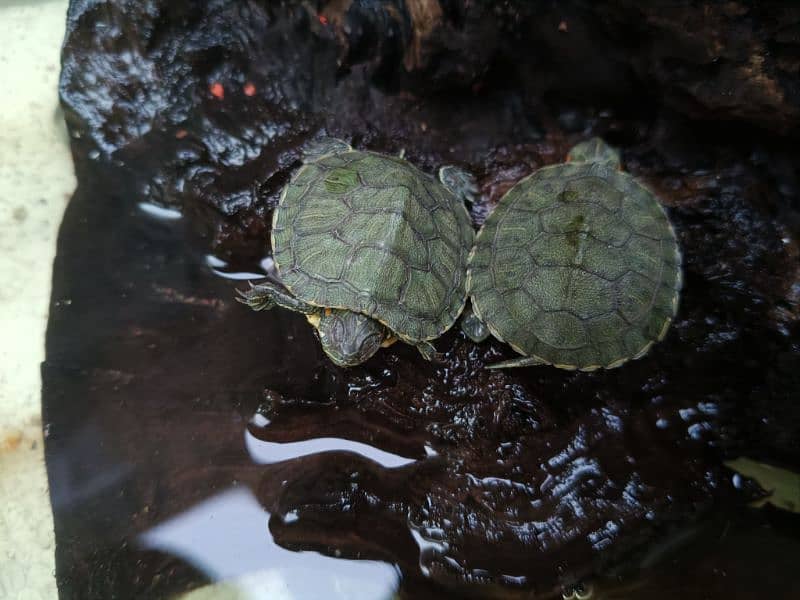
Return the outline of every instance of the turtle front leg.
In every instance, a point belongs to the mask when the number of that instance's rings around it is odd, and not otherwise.
[[[472,205],[478,190],[475,179],[470,173],[456,166],[448,165],[439,168],[439,179],[444,186],[460,200]]]
[[[510,368],[534,366],[545,364],[544,362],[539,359],[532,357],[520,357],[520,358],[503,361],[486,366],[487,369],[497,369]]]
[[[268,310],[277,305],[283,308],[307,315],[315,314],[320,309],[304,302],[292,296],[288,290],[279,284],[268,281],[259,284],[255,284],[250,283],[250,289],[246,290],[236,290],[239,296],[238,301],[247,305],[255,311]]]

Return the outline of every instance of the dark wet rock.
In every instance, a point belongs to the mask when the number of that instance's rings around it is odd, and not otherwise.
[[[60,87],[80,183],[61,231],[43,379],[48,461],[56,520],[58,570],[62,588],[79,597],[108,597],[125,580],[142,595],[186,588],[185,574],[155,584],[121,567],[91,585],[101,553],[231,486],[252,489],[269,516],[269,533],[285,548],[396,562],[404,577],[401,593],[416,598],[466,594],[554,594],[576,579],[620,572],[639,574],[712,523],[760,520],[739,513],[754,490],[734,486],[722,460],[744,454],[792,468],[800,464],[800,383],[797,378],[800,305],[800,214],[796,10],[785,4],[641,4],[440,2],[435,0],[295,2],[123,2],[74,0],[70,8]],[[514,354],[497,341],[476,346],[454,331],[437,341],[443,363],[424,363],[414,350],[395,344],[358,369],[342,370],[328,364],[304,319],[283,311],[255,314],[233,303],[235,282],[216,275],[269,270],[269,222],[281,190],[300,162],[303,143],[322,134],[339,135],[359,147],[406,156],[429,173],[444,162],[462,165],[477,175],[482,195],[470,209],[477,226],[512,185],[542,165],[560,162],[573,142],[598,134],[621,148],[626,169],[650,186],[667,206],[683,251],[685,284],[679,312],[669,335],[644,358],[609,372],[571,373],[544,367],[491,373],[481,367]],[[362,443],[369,451],[314,453],[277,463],[257,464],[243,443],[245,435],[256,444],[336,438]],[[162,222],[144,215],[138,203],[178,208],[184,218]],[[726,554],[714,545],[688,572],[711,573]],[[376,451],[404,459],[405,466],[381,464]],[[648,573],[654,582],[669,580],[669,566]],[[708,588],[738,593],[734,578]],[[642,597],[659,598],[657,585]]]
[[[587,374],[528,373],[524,376],[475,369],[496,355],[494,348],[478,352],[474,345],[460,338],[452,342],[445,367],[422,369],[400,360],[391,367],[397,379],[388,382],[373,376],[371,385],[353,385],[360,375],[349,375],[350,395],[329,406],[298,406],[273,396],[262,410],[269,423],[263,427],[251,425],[251,434],[270,441],[321,438],[343,435],[418,461],[402,468],[385,468],[370,460],[325,454],[306,457],[264,476],[259,493],[272,516],[271,531],[278,541],[293,547],[327,548],[387,560],[386,553],[412,577],[419,567],[427,577],[452,586],[468,582],[547,592],[558,589],[559,579],[574,580],[591,573],[650,536],[668,533],[675,523],[686,525],[726,494],[726,474],[699,457],[720,441],[727,410],[718,403],[675,398],[670,384],[645,377],[646,385],[633,396],[625,382],[642,380],[643,373],[608,373],[600,380]]]
[[[153,165],[150,181],[142,183],[140,192],[155,202],[180,205],[200,199],[220,213],[212,233],[224,252],[232,251],[232,236],[264,235],[251,223],[278,194],[298,156],[297,149],[304,140],[323,131],[396,151],[404,147],[427,166],[440,161],[462,161],[478,168],[491,148],[534,140],[542,135],[538,116],[544,103],[557,107],[566,99],[593,98],[638,114],[667,108],[689,117],[754,124],[785,134],[796,134],[800,116],[795,35],[800,19],[795,10],[782,6],[776,13],[735,3],[696,7],[688,2],[654,10],[626,3],[612,7],[576,2],[554,8],[531,4],[408,2],[333,2],[314,12],[309,5],[281,2],[160,3],[152,0],[135,6],[112,2],[72,2],[64,52],[61,93],[72,136],[83,140],[81,151],[96,151],[130,165],[143,159]],[[574,107],[571,114],[558,110],[564,131],[579,133],[589,124],[602,131],[603,117],[578,120]],[[178,142],[153,142],[165,134],[185,137]],[[216,83],[224,93],[220,100],[210,92]],[[247,83],[253,86],[253,96],[243,94]]]

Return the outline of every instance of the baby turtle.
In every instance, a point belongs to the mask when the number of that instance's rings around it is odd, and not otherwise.
[[[401,158],[356,150],[341,140],[325,139],[308,148],[304,163],[285,188],[272,218],[272,252],[280,282],[266,281],[240,292],[241,300],[255,310],[269,309],[276,305],[305,314],[310,324],[316,329],[325,354],[340,367],[361,364],[380,348],[399,340],[417,347],[428,361],[436,354],[431,341],[450,328],[466,303],[466,266],[475,235],[463,200],[470,200],[476,189],[471,176],[455,167],[441,167],[438,181]]]
[[[592,370],[617,367],[629,360],[639,358],[664,337],[677,310],[681,281],[681,258],[672,226],[655,196],[628,174],[621,171],[619,154],[598,138],[574,146],[565,163],[542,168],[512,187],[502,198],[477,235],[468,270],[468,289],[474,313],[462,321],[463,331],[476,342],[491,334],[524,356],[490,366],[496,368],[549,364],[564,369]]]

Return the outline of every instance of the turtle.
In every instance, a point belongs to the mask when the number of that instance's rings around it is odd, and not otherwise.
[[[682,282],[681,256],[672,224],[655,195],[621,168],[620,154],[601,139],[595,138],[572,147],[565,163],[543,167],[516,184],[503,196],[478,233],[469,261],[467,282],[472,311],[462,319],[462,331],[476,343],[491,335],[511,346],[521,357],[493,364],[490,369],[548,364],[563,369],[589,371],[614,368],[645,355],[654,343],[663,339],[677,311]]]
[[[239,300],[257,311],[278,306],[304,314],[317,333],[325,354],[336,364],[345,368],[363,363],[379,349],[400,340],[416,347],[426,360],[437,356],[432,341],[450,328],[458,318],[466,302],[466,269],[475,234],[465,202],[470,202],[477,189],[473,177],[455,165],[439,168],[438,180],[401,157],[354,149],[342,140],[327,137],[306,147],[303,164],[285,187],[273,215],[271,241],[278,279],[267,279],[239,292]]]

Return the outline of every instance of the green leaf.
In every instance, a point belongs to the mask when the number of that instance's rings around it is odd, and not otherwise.
[[[753,460],[745,457],[740,457],[734,460],[724,462],[725,466],[748,478],[757,482],[769,495],[753,503],[753,506],[759,507],[769,503],[776,507],[800,514],[800,474]]]

